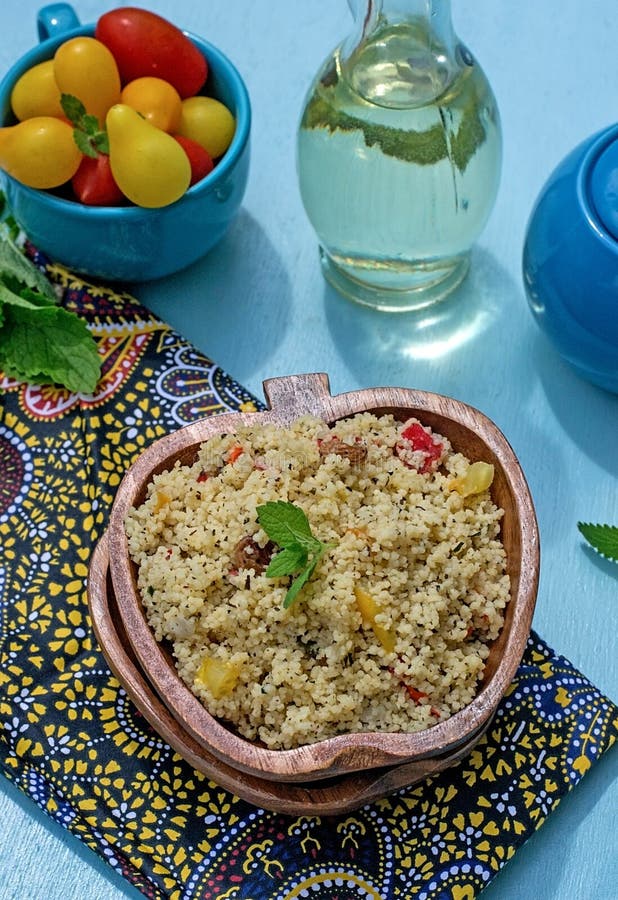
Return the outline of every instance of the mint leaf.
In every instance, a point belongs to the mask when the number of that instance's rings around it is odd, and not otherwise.
[[[108,135],[106,131],[100,131],[93,137],[92,142],[94,148],[102,154],[109,155],[109,140]]]
[[[14,242],[19,236],[21,230],[17,222],[12,215],[9,215],[4,218],[2,225],[6,227],[9,236]]]
[[[0,370],[10,377],[38,384],[58,383],[74,392],[91,393],[96,386],[100,373],[101,362],[95,341],[82,320],[75,314],[57,305],[58,299],[52,285],[43,274],[20,250],[5,227],[6,221],[0,225]]]
[[[82,116],[80,124],[81,129],[89,135],[94,136],[99,132],[99,122],[96,116],[92,114],[86,114]]]
[[[324,129],[333,134],[337,132],[360,132],[367,147],[376,147],[385,155],[418,165],[433,165],[450,156],[457,169],[463,173],[478,149],[487,139],[486,125],[483,119],[482,103],[479,99],[477,90],[472,87],[469,95],[459,109],[459,125],[450,134],[448,142],[445,129],[441,123],[422,131],[411,129],[391,127],[349,114],[342,108],[338,98],[338,73],[334,68],[328,71],[306,105],[300,127],[304,129]]]
[[[20,284],[19,281],[11,276],[0,274],[0,303],[13,304],[23,306],[27,308],[38,308],[46,306],[55,306],[57,301],[54,296],[54,300]]]
[[[288,548],[284,549],[271,560],[266,570],[265,575],[272,578],[295,574],[301,570],[307,563],[308,555],[306,550],[300,545],[293,545]]]
[[[316,565],[314,563],[303,570],[297,578],[293,582],[288,590],[284,599],[283,605],[286,609],[290,607],[303,587],[312,575]]]
[[[95,115],[88,113],[83,103],[75,96],[64,93],[61,96],[61,106],[66,116],[74,126],[73,137],[80,152],[92,158],[96,158],[100,153],[109,154],[109,144],[106,129],[100,126],[99,120]]]
[[[50,306],[57,306],[57,300],[55,297],[53,302],[49,297],[43,295],[36,291],[26,288],[21,288],[21,290],[15,292],[23,301],[31,307],[40,308]],[[4,286],[10,287],[10,283],[7,285],[6,281]]]
[[[286,609],[293,603],[301,589],[311,577],[320,559],[326,550],[332,548],[335,544],[322,542],[312,534],[310,525],[303,510],[290,502],[282,501],[271,501],[256,508],[259,523],[271,540],[283,548],[281,552],[271,560],[265,574],[269,577],[281,577],[285,575],[297,575],[287,591],[283,604]]]
[[[22,252],[5,232],[0,237],[0,258],[0,275],[5,283],[8,278],[12,278],[24,286],[32,289],[49,298],[53,303],[57,303],[57,297],[51,284],[39,269]]]
[[[71,123],[77,127],[81,127],[81,123],[86,114],[86,109],[83,103],[76,97],[70,94],[62,93],[60,102],[64,113]]]
[[[618,562],[618,527],[605,524],[597,524],[578,522],[577,526],[580,532],[588,542],[601,556],[615,562]]]
[[[96,159],[98,155],[97,151],[92,145],[91,138],[84,132],[78,129],[74,129],[73,134],[74,141],[81,153],[89,157]]]
[[[284,548],[289,547],[294,544],[310,542],[314,541],[308,520],[303,510],[291,503],[283,501],[271,501],[256,508],[259,523],[272,541]]]
[[[100,372],[100,358],[95,344],[84,322],[74,314],[60,307],[26,308],[16,305],[5,306],[5,319],[0,335],[0,358],[7,371],[21,374],[29,380],[36,380],[40,383],[60,383],[73,392],[92,393],[97,383]]]

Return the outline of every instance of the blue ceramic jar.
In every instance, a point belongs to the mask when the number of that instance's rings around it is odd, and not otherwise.
[[[555,169],[541,192],[528,223],[523,252],[523,278],[531,310],[539,325],[562,355],[582,377],[610,391],[618,393],[618,124],[594,135],[580,144]]]

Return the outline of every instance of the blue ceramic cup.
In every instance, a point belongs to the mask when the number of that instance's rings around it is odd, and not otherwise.
[[[523,252],[523,278],[531,310],[539,325],[561,354],[582,377],[610,391],[618,393],[618,124],[597,133],[580,144],[556,168],[541,191],[528,223]]]
[[[176,203],[157,209],[133,207],[91,207],[22,185],[4,172],[0,172],[1,182],[13,215],[33,243],[55,261],[87,276],[109,280],[141,281],[159,278],[182,269],[203,256],[221,239],[240,207],[248,179],[251,111],[246,87],[238,71],[226,56],[211,44],[192,34],[187,35],[207,58],[209,69],[206,91],[230,108],[236,120],[236,132],[229,148],[210,174],[194,185]],[[18,79],[30,67],[50,58],[65,40],[80,35],[94,36],[94,26],[82,26],[70,4],[59,3],[41,8],[38,18],[39,45],[21,57],[0,82],[0,121],[4,125],[14,124],[10,103],[11,90]]]

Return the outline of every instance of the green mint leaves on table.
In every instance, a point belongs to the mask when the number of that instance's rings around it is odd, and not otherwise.
[[[83,103],[77,98],[72,95],[64,93],[61,96],[61,106],[66,116],[74,127],[73,136],[78,149],[85,155],[95,159],[101,153],[109,155],[109,143],[106,129],[101,129],[97,117],[87,113]]]
[[[8,223],[0,223],[0,368],[9,377],[35,384],[59,384],[74,392],[93,393],[100,375],[101,361],[96,344],[85,323],[75,314],[58,305],[58,299],[51,284],[34,264],[27,259],[12,238]]]
[[[286,609],[293,603],[302,588],[310,578],[324,552],[335,545],[322,542],[313,535],[306,515],[303,510],[291,503],[283,501],[271,501],[257,507],[258,521],[271,541],[283,548],[271,561],[265,573],[267,577],[277,578],[289,575],[297,576],[288,589],[283,605]]]
[[[618,563],[618,527],[605,524],[597,524],[578,522],[577,526],[582,535],[601,556]]]

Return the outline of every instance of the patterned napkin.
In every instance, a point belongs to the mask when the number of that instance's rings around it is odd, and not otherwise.
[[[153,732],[110,672],[93,636],[86,599],[87,566],[95,543],[104,530],[114,493],[126,468],[150,441],[199,417],[236,409],[256,410],[257,402],[225,373],[125,293],[83,282],[28,248],[30,254],[62,288],[65,306],[82,314],[97,337],[104,362],[102,378],[95,396],[78,396],[56,388],[27,386],[0,375],[0,756],[3,772],[55,820],[67,828],[150,898],[278,900],[319,895],[320,900],[390,900],[396,898],[473,900],[618,736],[618,709],[566,660],[533,634],[514,682],[486,736],[462,763],[420,784],[342,817],[290,817],[257,809],[197,773]]]

